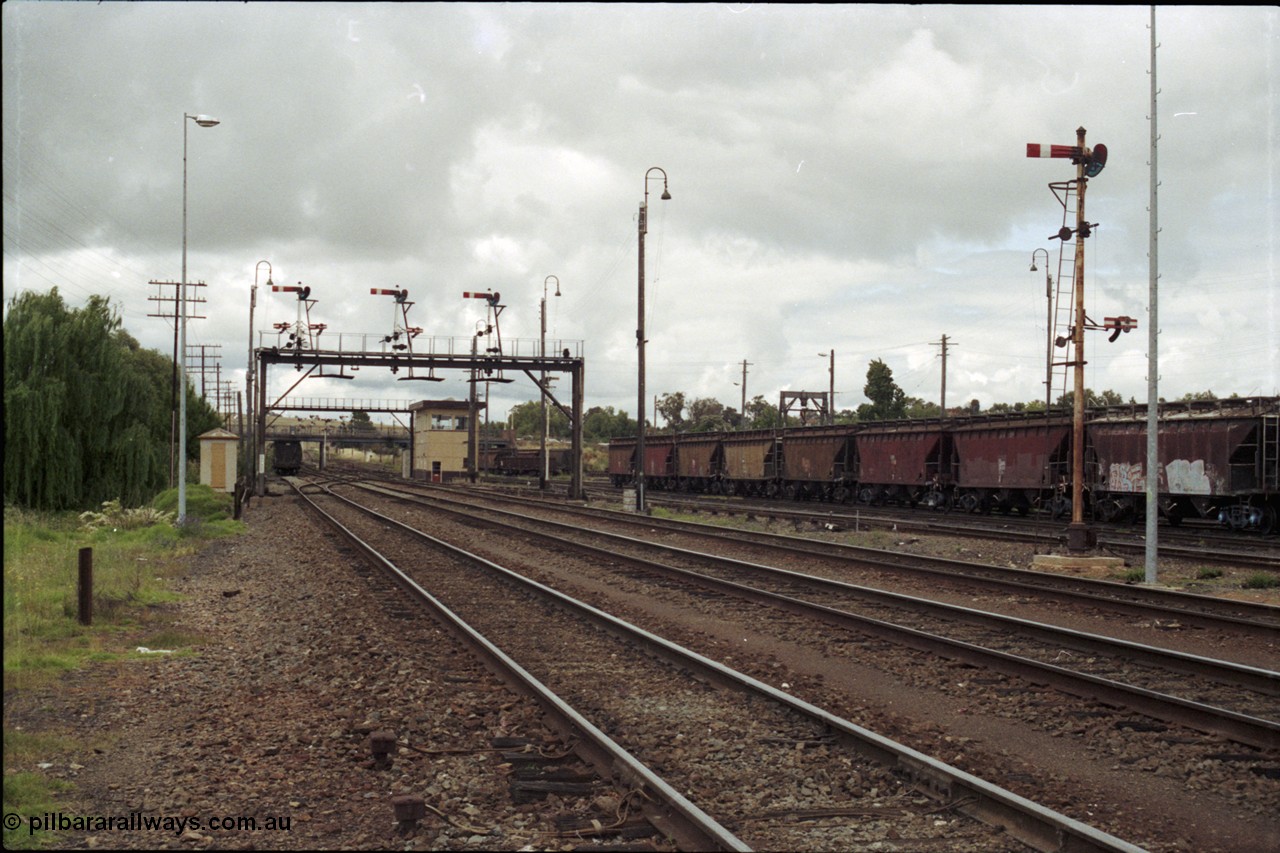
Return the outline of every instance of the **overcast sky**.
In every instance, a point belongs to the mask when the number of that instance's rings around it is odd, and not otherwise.
[[[429,335],[469,339],[486,306],[463,291],[500,291],[504,343],[538,339],[540,302],[550,275],[549,340],[579,341],[586,360],[585,403],[636,413],[637,214],[651,166],[666,170],[672,200],[661,202],[661,173],[652,172],[646,257],[647,397],[678,391],[739,407],[744,360],[748,398],[827,389],[832,348],[837,409],[858,407],[870,361],[883,359],[906,394],[938,402],[942,383],[941,338],[948,337],[946,403],[1010,403],[1044,398],[1047,302],[1042,248],[1057,279],[1063,208],[1048,186],[1076,175],[1068,159],[1027,159],[1026,143],[1074,145],[1078,126],[1110,152],[1104,171],[1088,183],[1085,292],[1088,317],[1135,316],[1139,329],[1109,344],[1105,332],[1088,333],[1086,385],[1147,400],[1150,168],[1150,7],[1018,7],[850,5],[51,3],[9,0],[3,12],[4,299],[55,286],[73,306],[95,293],[109,295],[132,336],[171,355],[174,329],[151,281],[181,278],[184,114],[210,114],[222,123],[206,130],[188,121],[188,279],[208,283],[187,341],[221,353],[222,376],[243,390],[254,279],[310,285],[324,336],[390,333],[394,303],[369,288],[408,288],[411,322]],[[1175,7],[1157,9],[1160,396],[1280,394],[1280,299],[1277,295],[1280,14],[1275,7]],[[294,395],[371,399],[465,398],[469,386],[458,373],[441,383],[410,383],[366,368],[355,382],[307,380]],[[296,319],[296,298],[259,289],[255,327]],[[492,389],[492,417],[537,394],[526,377]],[[279,370],[274,395],[297,378]]]

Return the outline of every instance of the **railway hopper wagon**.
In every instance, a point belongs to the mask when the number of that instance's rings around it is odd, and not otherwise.
[[[676,435],[664,435],[646,436],[644,449],[643,470],[646,487],[656,490],[676,490],[678,480],[676,458],[677,450]]]
[[[779,479],[781,464],[781,444],[776,430],[766,429],[721,434],[721,448],[723,464],[721,480],[721,492],[731,495],[776,497],[779,492]]]
[[[856,466],[853,473],[857,501],[870,504],[898,503],[913,506],[920,504],[933,508],[948,506],[953,488],[950,435],[942,420],[876,422],[860,426],[852,436],[856,451]]]
[[[614,438],[609,441],[607,472],[612,486],[620,488],[634,484],[636,469],[635,458],[637,441],[633,438]]]
[[[1026,515],[1034,510],[1047,509],[1057,518],[1070,513],[1072,421],[1069,415],[1033,415],[1011,414],[986,416],[955,422],[950,429],[953,483],[950,505],[963,511],[987,513],[994,511]]]
[[[675,489],[684,492],[706,492],[717,494],[722,493],[723,456],[723,433],[692,433],[679,436],[676,442],[674,462],[676,476]]]
[[[825,500],[846,501],[855,494],[853,475],[855,446],[853,439],[855,427],[850,425],[837,426],[803,427],[785,430],[781,435],[781,489],[784,497],[795,500]]]
[[[277,475],[288,476],[297,474],[301,467],[303,458],[301,442],[297,440],[277,440],[273,442],[272,459],[273,469]]]
[[[1162,405],[1159,412],[1157,495],[1158,510],[1173,525],[1185,518],[1210,518],[1234,529],[1277,532],[1280,502],[1280,398],[1241,398]],[[1109,408],[1092,416],[1087,425],[1095,518],[1106,521],[1140,517],[1145,514],[1147,444],[1146,405]]]

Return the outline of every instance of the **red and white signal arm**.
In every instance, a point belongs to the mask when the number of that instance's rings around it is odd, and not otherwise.
[[[1078,146],[1027,143],[1027,158],[1071,158],[1083,154]]]
[[[397,301],[404,301],[408,295],[407,289],[388,289],[370,288],[371,295],[387,295],[395,297]]]
[[[1111,331],[1108,341],[1113,342],[1118,338],[1121,333],[1127,333],[1137,328],[1137,319],[1126,316],[1121,316],[1117,317],[1104,317],[1104,329]]]

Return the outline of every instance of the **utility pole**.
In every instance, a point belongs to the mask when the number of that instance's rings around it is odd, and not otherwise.
[[[1159,460],[1158,445],[1158,335],[1157,306],[1158,262],[1158,236],[1157,103],[1156,52],[1158,45],[1156,38],[1156,10],[1153,4],[1150,11],[1151,24],[1150,122],[1149,277],[1149,291],[1147,432],[1145,494],[1145,526],[1144,581],[1149,584],[1157,583],[1157,536]]]
[[[176,294],[172,297],[160,295],[148,297],[149,301],[158,302],[174,302],[173,313],[154,313],[147,316],[174,319],[173,367],[172,371],[171,392],[172,409],[171,416],[171,442],[169,487],[174,486],[177,447],[178,399],[179,353],[179,330],[180,326],[178,305],[182,303],[202,303],[206,301],[203,297],[190,296],[183,300],[181,293],[181,282],[151,280],[150,284],[162,287],[173,286]],[[201,281],[188,283],[191,287],[205,287],[205,283]],[[204,319],[203,315],[187,315],[189,319]]]
[[[747,385],[747,376],[749,363],[745,358],[742,363],[741,396],[741,406],[740,413],[745,424],[746,413]]]
[[[942,417],[947,417],[946,394],[947,361],[948,347],[955,345],[946,334],[942,335],[940,343],[935,343],[931,345],[940,347],[941,363],[941,391],[940,402],[942,413]]]

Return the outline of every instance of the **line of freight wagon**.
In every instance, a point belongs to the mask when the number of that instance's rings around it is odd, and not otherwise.
[[[981,513],[1048,513],[1055,518],[1070,517],[1073,426],[1069,411],[1051,411],[742,431],[645,435],[645,489],[867,504],[894,504]],[[1280,512],[1280,397],[1257,397],[1159,404],[1157,501],[1160,514],[1175,525],[1185,518],[1212,518],[1233,529],[1275,533]],[[1085,418],[1084,443],[1086,512],[1100,522],[1136,519],[1145,516],[1147,406],[1141,404],[1091,409]],[[609,475],[614,486],[627,487],[636,479],[636,438],[616,438],[609,444]]]

